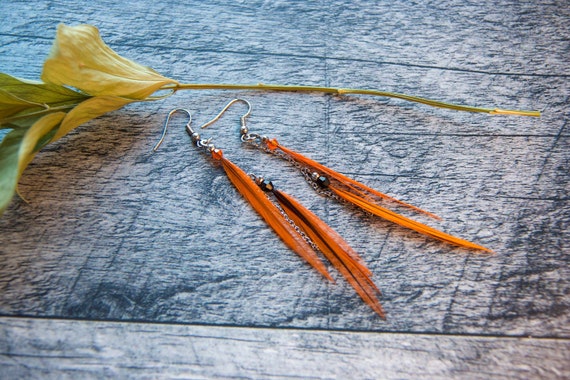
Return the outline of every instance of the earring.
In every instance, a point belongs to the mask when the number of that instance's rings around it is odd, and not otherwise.
[[[361,297],[382,319],[386,317],[378,299],[380,291],[371,279],[372,274],[359,256],[340,235],[314,214],[303,206],[291,196],[274,188],[272,182],[256,176],[248,174],[224,156],[222,150],[215,147],[210,138],[205,140],[191,128],[191,113],[185,109],[174,109],[169,113],[164,125],[162,136],[153,150],[156,151],[163,141],[166,134],[166,129],[173,114],[177,112],[184,112],[188,114],[189,120],[186,125],[186,130],[195,145],[209,153],[214,160],[220,162],[230,181],[253,208],[277,234],[287,246],[304,259],[328,280],[335,282],[316,253],[318,249],[347,280]],[[217,117],[201,127],[203,128],[215,122],[233,103],[229,103]],[[266,193],[271,193],[276,201],[272,202]],[[249,111],[241,119],[244,124]]]
[[[299,153],[280,144],[276,139],[249,132],[244,120],[251,111],[251,104],[250,109],[241,119],[241,140],[259,148],[264,151],[284,158],[298,167],[306,179],[317,192],[339,200],[347,202],[361,209],[379,217],[404,227],[447,243],[469,249],[492,253],[493,251],[485,247],[451,235],[397,213],[379,204],[380,200],[387,201],[395,204],[429,216],[436,219],[441,219],[431,213],[375,190],[359,182],[333,170]],[[249,102],[242,99],[234,99],[227,107],[237,101]]]

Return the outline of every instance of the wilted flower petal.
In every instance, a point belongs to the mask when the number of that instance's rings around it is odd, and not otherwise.
[[[19,149],[19,160],[18,171],[20,175],[31,161],[38,151],[38,144],[42,138],[59,125],[65,116],[65,112],[56,112],[44,116],[38,120],[27,130]]]
[[[78,126],[88,121],[104,114],[118,109],[137,100],[121,98],[122,97],[106,96],[97,96],[84,101],[71,110],[63,120],[60,127],[52,140],[54,141],[65,135]]]
[[[150,68],[121,57],[103,42],[96,27],[89,25],[80,25],[72,27],[61,24],[58,28],[56,38],[51,52],[44,65],[41,77],[45,82],[74,87],[90,95],[97,96],[101,95],[116,96],[139,100],[146,99],[166,84],[177,84],[177,81],[165,77]]]

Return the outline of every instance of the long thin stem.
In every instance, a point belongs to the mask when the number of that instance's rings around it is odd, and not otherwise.
[[[441,108],[462,111],[504,115],[512,115],[540,117],[540,111],[522,110],[514,110],[495,108],[487,108],[461,105],[434,100],[425,98],[398,93],[374,90],[362,89],[308,86],[269,84],[257,83],[259,84],[179,84],[166,86],[162,89],[175,91],[182,90],[252,90],[275,91],[304,92],[316,92],[343,95],[354,94],[375,96],[395,98]]]

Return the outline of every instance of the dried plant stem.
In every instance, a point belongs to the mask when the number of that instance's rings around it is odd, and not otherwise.
[[[365,95],[394,98],[424,104],[435,107],[460,111],[505,115],[513,115],[539,117],[540,111],[522,110],[512,110],[496,108],[487,108],[461,105],[398,93],[374,90],[330,87],[269,84],[259,83],[257,84],[180,84],[163,86],[163,89],[176,91],[181,90],[247,90],[270,91],[309,92],[316,92],[343,95]]]

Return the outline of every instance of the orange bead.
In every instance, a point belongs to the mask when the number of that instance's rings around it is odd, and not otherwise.
[[[279,144],[276,139],[272,138],[274,139],[268,139],[266,143],[267,148],[272,151],[278,148],[279,146]]]
[[[215,149],[211,151],[212,158],[216,160],[221,160],[223,157],[223,151],[220,149]]]

